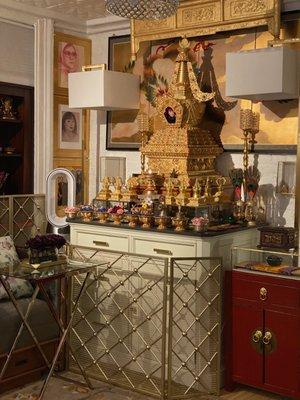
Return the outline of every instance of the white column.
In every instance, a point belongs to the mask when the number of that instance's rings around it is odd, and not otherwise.
[[[53,72],[53,39],[54,27],[53,20],[45,18],[38,18],[34,25],[35,31],[35,119],[34,130],[35,134],[34,157],[34,193],[45,193],[46,187],[46,176],[51,171],[53,163]]]

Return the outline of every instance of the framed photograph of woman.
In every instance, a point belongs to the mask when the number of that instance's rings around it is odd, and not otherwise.
[[[68,95],[68,74],[71,72],[78,72],[82,70],[82,66],[91,64],[91,40],[77,37],[60,33],[55,33],[54,42],[54,94]]]
[[[54,159],[53,166],[55,168],[65,168],[71,171],[75,177],[76,183],[76,204],[79,205],[84,203],[85,199],[85,194],[88,189],[87,185],[84,182],[84,176],[80,159],[56,158],[58,159]],[[59,216],[64,216],[64,210],[67,205],[67,182],[65,178],[57,179],[56,194],[56,209]]]
[[[54,96],[54,157],[82,157],[82,143],[84,138],[85,124],[85,116],[86,112],[78,109],[72,109],[68,107],[68,98],[61,96]]]

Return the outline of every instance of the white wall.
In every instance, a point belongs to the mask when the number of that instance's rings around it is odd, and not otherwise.
[[[22,26],[15,24],[11,24],[0,21],[0,81],[31,86],[34,86],[34,32],[33,27]]]
[[[296,161],[296,155],[274,154],[258,154],[254,157],[261,174],[260,189],[258,196],[267,213],[267,218],[270,223],[277,225],[294,226],[294,215],[295,203],[293,198],[281,195],[276,193],[277,170],[279,161]],[[91,111],[91,135],[90,158],[92,165],[90,175],[90,200],[95,196],[99,188],[99,157],[104,156],[126,157],[126,168],[127,176],[140,171],[140,152],[106,151],[106,117],[105,112],[99,112]],[[115,35],[120,35],[129,34],[129,31],[122,30],[90,35],[92,42],[92,61],[94,64],[99,63],[108,63],[108,37]],[[232,153],[226,152],[218,159],[217,166],[218,170],[227,176],[230,168],[242,168],[243,164],[243,157],[242,153]],[[253,162],[253,156],[250,156],[250,166]]]

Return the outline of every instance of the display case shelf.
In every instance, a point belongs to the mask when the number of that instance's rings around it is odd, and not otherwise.
[[[299,252],[294,250],[288,251],[274,249],[260,248],[232,247],[232,269],[244,271],[243,270],[274,274],[297,277],[300,277],[299,256]]]

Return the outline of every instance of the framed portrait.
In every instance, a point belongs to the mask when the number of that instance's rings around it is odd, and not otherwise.
[[[106,149],[111,150],[138,150],[141,143],[141,138],[138,129],[137,119],[138,110],[123,110],[121,111],[117,111],[107,112],[107,124],[106,145]],[[136,63],[131,61],[131,48],[130,35],[124,36],[115,36],[109,38],[108,70],[138,74],[142,74],[142,70],[139,71],[136,67]]]
[[[91,64],[91,42],[89,39],[81,38],[74,36],[56,32],[54,38],[54,93],[68,96],[68,74],[71,72],[78,72],[82,70],[82,66]]]
[[[84,204],[85,200],[85,193],[87,188],[84,181],[84,176],[82,166],[81,159],[75,159],[55,158],[53,162],[53,168],[65,168],[71,171],[75,178],[76,182],[76,205]],[[58,215],[64,216],[64,210],[67,205],[67,181],[64,177],[60,177],[62,178],[57,180],[56,190],[57,208]]]
[[[68,107],[68,98],[61,96],[54,96],[54,157],[82,157],[82,145],[86,132],[86,112],[80,109],[72,109]]]

